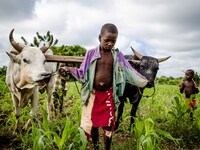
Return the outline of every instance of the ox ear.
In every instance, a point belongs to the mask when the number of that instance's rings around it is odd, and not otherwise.
[[[171,56],[163,58],[158,58],[158,62],[161,63],[159,62],[163,62],[170,58]]]
[[[137,58],[141,59],[143,56],[136,51],[131,47],[132,50],[134,54]]]
[[[16,56],[18,55],[14,55],[16,54],[6,52],[9,57],[11,61],[19,64],[21,63],[20,59]]]

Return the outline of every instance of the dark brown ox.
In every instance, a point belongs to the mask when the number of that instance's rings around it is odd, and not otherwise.
[[[48,118],[50,121],[50,117],[53,104],[52,105],[51,98],[54,80],[52,74],[56,69],[56,63],[46,63],[46,59],[44,54],[52,55],[53,53],[49,48],[54,40],[52,35],[49,42],[41,48],[33,47],[21,44],[16,43],[13,37],[13,33],[14,29],[10,33],[9,38],[10,44],[13,46],[9,53],[7,53],[10,58],[9,64],[7,68],[6,77],[6,82],[10,90],[14,106],[16,119],[16,129],[19,129],[19,118],[22,114],[21,109],[27,105],[30,100],[31,106],[30,116],[37,117],[37,111],[39,106],[39,102],[38,93],[40,88],[45,88],[47,95],[47,102]],[[30,126],[31,121],[30,118],[24,127],[25,130]]]
[[[147,78],[149,82],[145,88],[140,88],[130,84],[126,84],[126,85],[123,96],[121,97],[119,97],[120,103],[118,110],[118,114],[116,122],[116,128],[114,129],[118,129],[118,127],[122,119],[122,116],[124,107],[124,103],[128,97],[128,99],[132,106],[131,111],[131,126],[134,122],[134,117],[136,116],[136,112],[141,99],[143,95],[143,90],[146,88],[149,88],[154,87],[154,90],[151,96],[153,95],[155,91],[155,87],[154,82],[157,72],[159,68],[159,63],[165,61],[171,57],[162,58],[158,59],[153,57],[147,56],[143,56],[137,52],[131,47],[132,50],[134,54],[134,56],[130,55],[126,55],[125,57],[129,62],[134,69],[135,69],[141,74]]]

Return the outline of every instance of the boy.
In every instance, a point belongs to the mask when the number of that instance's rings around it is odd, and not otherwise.
[[[79,82],[83,83],[81,93],[81,97],[83,104],[82,110],[81,125],[86,134],[88,139],[91,137],[94,145],[94,149],[98,149],[99,133],[98,129],[99,127],[103,128],[104,148],[105,150],[109,150],[111,145],[112,135],[115,125],[115,110],[119,103],[118,96],[122,96],[125,86],[125,82],[135,85],[139,87],[144,87],[148,81],[141,75],[133,69],[123,55],[119,50],[114,48],[118,35],[118,29],[114,24],[108,23],[102,26],[101,31],[99,35],[99,39],[100,45],[97,47],[88,51],[87,52],[84,60],[80,67],[81,68],[61,67],[60,70],[60,75],[66,76],[68,70]]]
[[[198,85],[194,82],[193,78],[194,74],[194,71],[192,69],[188,69],[185,73],[185,81],[181,83],[183,84],[179,85],[180,91],[182,94],[184,91],[185,95],[185,100],[189,99],[191,95],[197,94],[199,92],[198,87]],[[195,96],[190,103],[189,102],[188,107],[192,108],[193,109],[195,108],[196,104]],[[190,113],[191,119],[192,120],[193,120],[193,116],[192,112]]]

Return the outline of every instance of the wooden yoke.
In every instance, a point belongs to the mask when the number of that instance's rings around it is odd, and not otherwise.
[[[47,62],[57,62],[72,63],[82,63],[84,59],[84,56],[68,56],[54,55],[45,55]]]

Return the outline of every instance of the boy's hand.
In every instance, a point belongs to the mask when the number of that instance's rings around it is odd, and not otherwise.
[[[198,88],[198,84],[194,83],[196,84],[194,84],[196,88]]]
[[[65,76],[67,75],[67,71],[69,71],[69,67],[65,66],[61,66],[63,67],[60,67],[58,71],[60,75]]]

